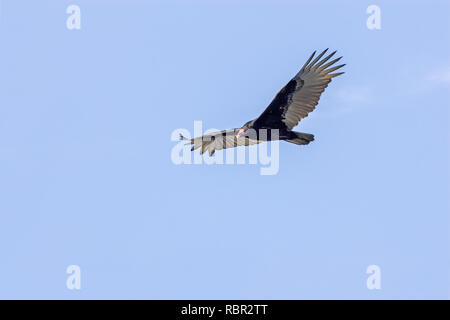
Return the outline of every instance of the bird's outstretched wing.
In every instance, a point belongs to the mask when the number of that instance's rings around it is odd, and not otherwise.
[[[247,146],[257,144],[263,142],[263,140],[259,140],[255,137],[247,136],[240,136],[239,139],[236,135],[240,128],[235,128],[216,132],[208,134],[198,137],[190,139],[187,138],[182,135],[179,136],[183,140],[189,141],[188,143],[192,145],[191,151],[201,148],[199,153],[202,154],[208,150],[210,156],[213,155],[216,150],[220,150],[240,146]]]
[[[322,93],[331,81],[331,79],[344,73],[345,72],[331,73],[346,64],[332,66],[343,57],[338,58],[326,63],[336,52],[335,51],[321,60],[328,48],[313,59],[316,52],[314,52],[294,78],[284,87],[280,91],[275,97],[263,113],[257,118],[256,123],[259,127],[264,127],[281,128],[286,127],[290,130],[298,124],[300,120],[308,116],[308,114],[314,110],[319,100]]]

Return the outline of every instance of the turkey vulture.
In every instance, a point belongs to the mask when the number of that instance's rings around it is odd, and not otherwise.
[[[181,135],[181,140],[188,140],[193,145],[191,151],[201,147],[200,154],[208,151],[209,155],[213,155],[215,151],[240,146],[245,146],[257,144],[265,141],[272,140],[270,129],[278,129],[278,137],[274,137],[274,139],[282,140],[299,145],[306,145],[315,139],[312,134],[297,132],[292,130],[299,122],[303,118],[307,117],[309,113],[313,111],[319,100],[322,93],[334,77],[339,76],[345,72],[331,73],[346,64],[332,66],[343,57],[337,58],[327,63],[326,62],[337,52],[335,51],[321,60],[320,59],[324,56],[328,49],[326,49],[313,60],[316,50],[310,57],[299,71],[278,93],[262,114],[257,118],[247,122],[240,128],[225,130],[208,134],[198,137],[192,139],[188,139]]]

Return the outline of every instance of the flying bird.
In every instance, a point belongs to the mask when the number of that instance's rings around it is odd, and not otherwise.
[[[331,73],[345,66],[345,64],[334,66],[342,57],[326,62],[335,55],[336,50],[321,60],[328,50],[327,48],[315,58],[316,50],[310,57],[299,71],[278,93],[264,111],[258,118],[247,122],[240,128],[230,129],[212,133],[190,139],[180,135],[182,140],[188,140],[192,146],[191,151],[201,148],[200,155],[207,151],[211,157],[217,149],[218,150],[240,146],[247,146],[278,139],[299,145],[306,145],[315,139],[313,134],[298,132],[292,130],[299,122],[315,109],[321,95],[333,78],[345,72]],[[270,129],[278,129],[278,136],[272,136]]]

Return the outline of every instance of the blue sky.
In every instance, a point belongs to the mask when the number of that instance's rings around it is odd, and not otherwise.
[[[450,30],[448,1],[274,1],[58,1],[2,0],[0,11],[0,253],[0,298],[83,299],[103,298],[172,299],[432,299],[448,299],[450,294],[449,147]],[[193,129],[193,120],[202,120],[205,128],[225,129],[240,126],[260,113],[278,91],[299,69],[313,51],[329,47],[344,56],[345,74],[335,79],[323,94],[317,109],[296,128],[315,135],[315,141],[307,146],[280,143],[280,170],[276,176],[260,176],[258,165],[174,165],[169,155],[175,144],[169,138],[175,128]],[[66,9],[71,3],[81,7],[81,30],[66,29]],[[366,8],[373,3],[381,8],[381,30],[366,29]],[[381,290],[366,289],[366,267],[375,264],[381,268]],[[66,289],[67,266],[81,266],[81,290]]]

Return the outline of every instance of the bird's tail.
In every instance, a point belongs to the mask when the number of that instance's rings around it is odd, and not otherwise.
[[[314,135],[306,133],[291,131],[291,137],[290,139],[286,139],[287,142],[293,143],[299,145],[306,145],[310,143],[312,141],[314,141]]]

